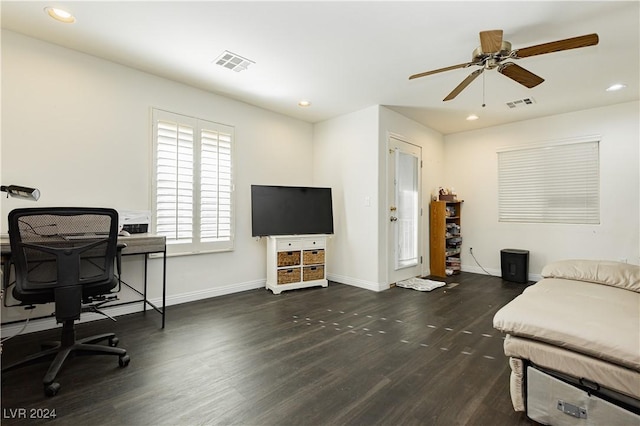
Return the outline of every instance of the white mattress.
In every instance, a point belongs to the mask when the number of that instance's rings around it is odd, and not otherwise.
[[[603,387],[613,390],[631,397],[640,400],[640,373],[630,369],[598,359],[544,343],[508,335],[504,342],[505,355],[513,358],[526,359],[541,367],[557,371],[576,378],[585,378],[598,384]]]
[[[538,341],[610,362],[640,373],[640,293],[625,289],[600,284],[557,278],[546,278],[529,287],[519,296],[498,311],[494,318],[494,327],[499,330],[508,334]]]

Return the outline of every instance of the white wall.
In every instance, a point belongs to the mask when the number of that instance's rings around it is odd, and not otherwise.
[[[167,288],[169,304],[263,286],[266,276],[266,243],[250,237],[250,184],[310,185],[312,181],[312,125],[307,123],[71,50],[2,30],[2,121],[1,180],[3,184],[17,184],[39,188],[42,194],[38,203],[1,198],[2,228],[6,233],[6,216],[11,209],[19,207],[66,205],[110,206],[119,209],[150,210],[151,136],[151,108],[155,107],[235,126],[236,146],[236,249],[231,252],[169,258],[167,268]],[[134,283],[142,280],[141,261],[128,258],[126,278]],[[151,260],[150,281],[157,283],[160,276],[159,260]],[[161,296],[160,287],[151,285],[151,299]]]
[[[460,197],[465,200],[462,215],[464,241],[462,261],[464,271],[482,272],[468,253],[468,248],[473,246],[473,251],[480,264],[492,273],[500,275],[500,250],[508,247],[530,250],[530,275],[536,278],[545,264],[555,260],[571,258],[609,259],[614,260],[626,259],[631,263],[640,264],[640,167],[639,102],[632,102],[504,125],[480,130],[445,136],[445,167],[446,185],[455,187]],[[567,139],[589,135],[600,135],[601,223],[597,225],[530,224],[498,223],[497,218],[497,149],[539,142]]]
[[[314,185],[332,187],[335,235],[329,239],[327,254],[328,279],[372,290],[379,290],[383,279],[380,275],[378,264],[378,206],[380,202],[378,191],[378,106],[372,106],[362,110],[319,123],[314,126],[313,166],[314,174]]]
[[[250,184],[326,185],[333,188],[335,235],[329,240],[328,269],[329,279],[377,291],[387,288],[386,146],[389,132],[423,148],[423,236],[424,274],[428,273],[428,198],[437,186],[455,187],[465,203],[463,210],[465,249],[472,246],[480,264],[499,275],[501,248],[523,248],[531,251],[530,273],[537,274],[548,261],[570,257],[621,259],[640,264],[639,220],[640,211],[638,102],[538,119],[443,137],[438,133],[384,107],[374,106],[313,125],[236,101],[8,31],[2,31],[2,117],[1,183],[39,187],[43,195],[37,204],[0,197],[2,229],[6,229],[6,215],[12,208],[30,206],[77,205],[111,206],[120,209],[150,209],[151,137],[150,109],[155,107],[228,124],[236,127],[236,248],[233,252],[169,258],[167,274],[168,304],[182,302],[263,286],[266,274],[264,242],[250,237]],[[602,224],[593,226],[498,224],[496,148],[589,135],[601,134]],[[142,261],[130,258],[125,261],[126,280],[138,285],[142,280]],[[151,260],[150,281],[156,284],[160,278],[159,260]],[[464,270],[481,272],[466,251],[462,257]],[[151,297],[157,301],[161,289],[151,286]]]
[[[314,185],[333,187],[335,226],[335,235],[330,239],[328,255],[329,278],[347,284],[378,291],[389,288],[388,271],[388,219],[386,153],[389,133],[405,141],[421,146],[424,164],[422,176],[424,214],[422,224],[422,253],[424,257],[423,273],[428,275],[428,209],[430,188],[441,185],[443,173],[443,136],[385,107],[373,106],[317,124],[314,130]]]

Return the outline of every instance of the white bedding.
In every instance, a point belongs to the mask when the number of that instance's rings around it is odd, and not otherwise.
[[[636,265],[611,261],[597,260],[566,260],[554,262],[545,266],[542,271],[543,278],[561,278],[573,280],[597,283],[621,288],[637,292],[640,292],[640,268]]]
[[[494,327],[507,334],[503,345],[511,367],[510,388],[513,406],[516,411],[525,411],[527,404],[525,360],[539,367],[549,369],[577,379],[587,379],[609,390],[640,401],[640,266],[597,260],[570,260],[555,262],[543,268],[542,275],[544,279],[528,288],[494,315]]]
[[[494,327],[508,334],[539,341],[597,358],[640,372],[640,293],[618,287],[560,278],[546,278],[526,289],[523,293],[498,311],[494,318]]]

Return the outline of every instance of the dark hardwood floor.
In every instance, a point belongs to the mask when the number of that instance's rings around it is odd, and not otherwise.
[[[513,412],[509,394],[509,366],[502,350],[503,338],[491,325],[494,313],[523,290],[524,285],[504,282],[499,278],[464,273],[446,280],[449,285],[426,293],[399,287],[377,293],[332,282],[328,288],[314,288],[290,291],[275,296],[263,288],[167,308],[166,329],[159,329],[160,317],[153,312],[121,316],[116,323],[106,320],[78,325],[78,337],[114,330],[132,358],[129,367],[119,369],[116,357],[92,356],[74,358],[67,363],[58,378],[62,390],[52,398],[44,397],[41,381],[48,362],[5,373],[2,378],[2,423],[6,425],[47,423],[81,425],[535,425],[524,414]],[[57,338],[57,329],[15,337],[4,344],[3,364],[39,350],[39,342]],[[27,418],[55,410],[56,419],[17,418],[24,408]]]

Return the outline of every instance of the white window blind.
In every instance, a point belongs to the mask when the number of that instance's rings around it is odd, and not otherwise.
[[[230,126],[154,109],[153,114],[154,156],[154,218],[154,229],[157,234],[167,236],[167,254],[186,254],[233,249],[233,143],[234,129]]]
[[[573,141],[519,149],[505,150],[498,153],[499,221],[506,222],[588,224],[600,224],[599,139],[590,138],[589,140]]]

